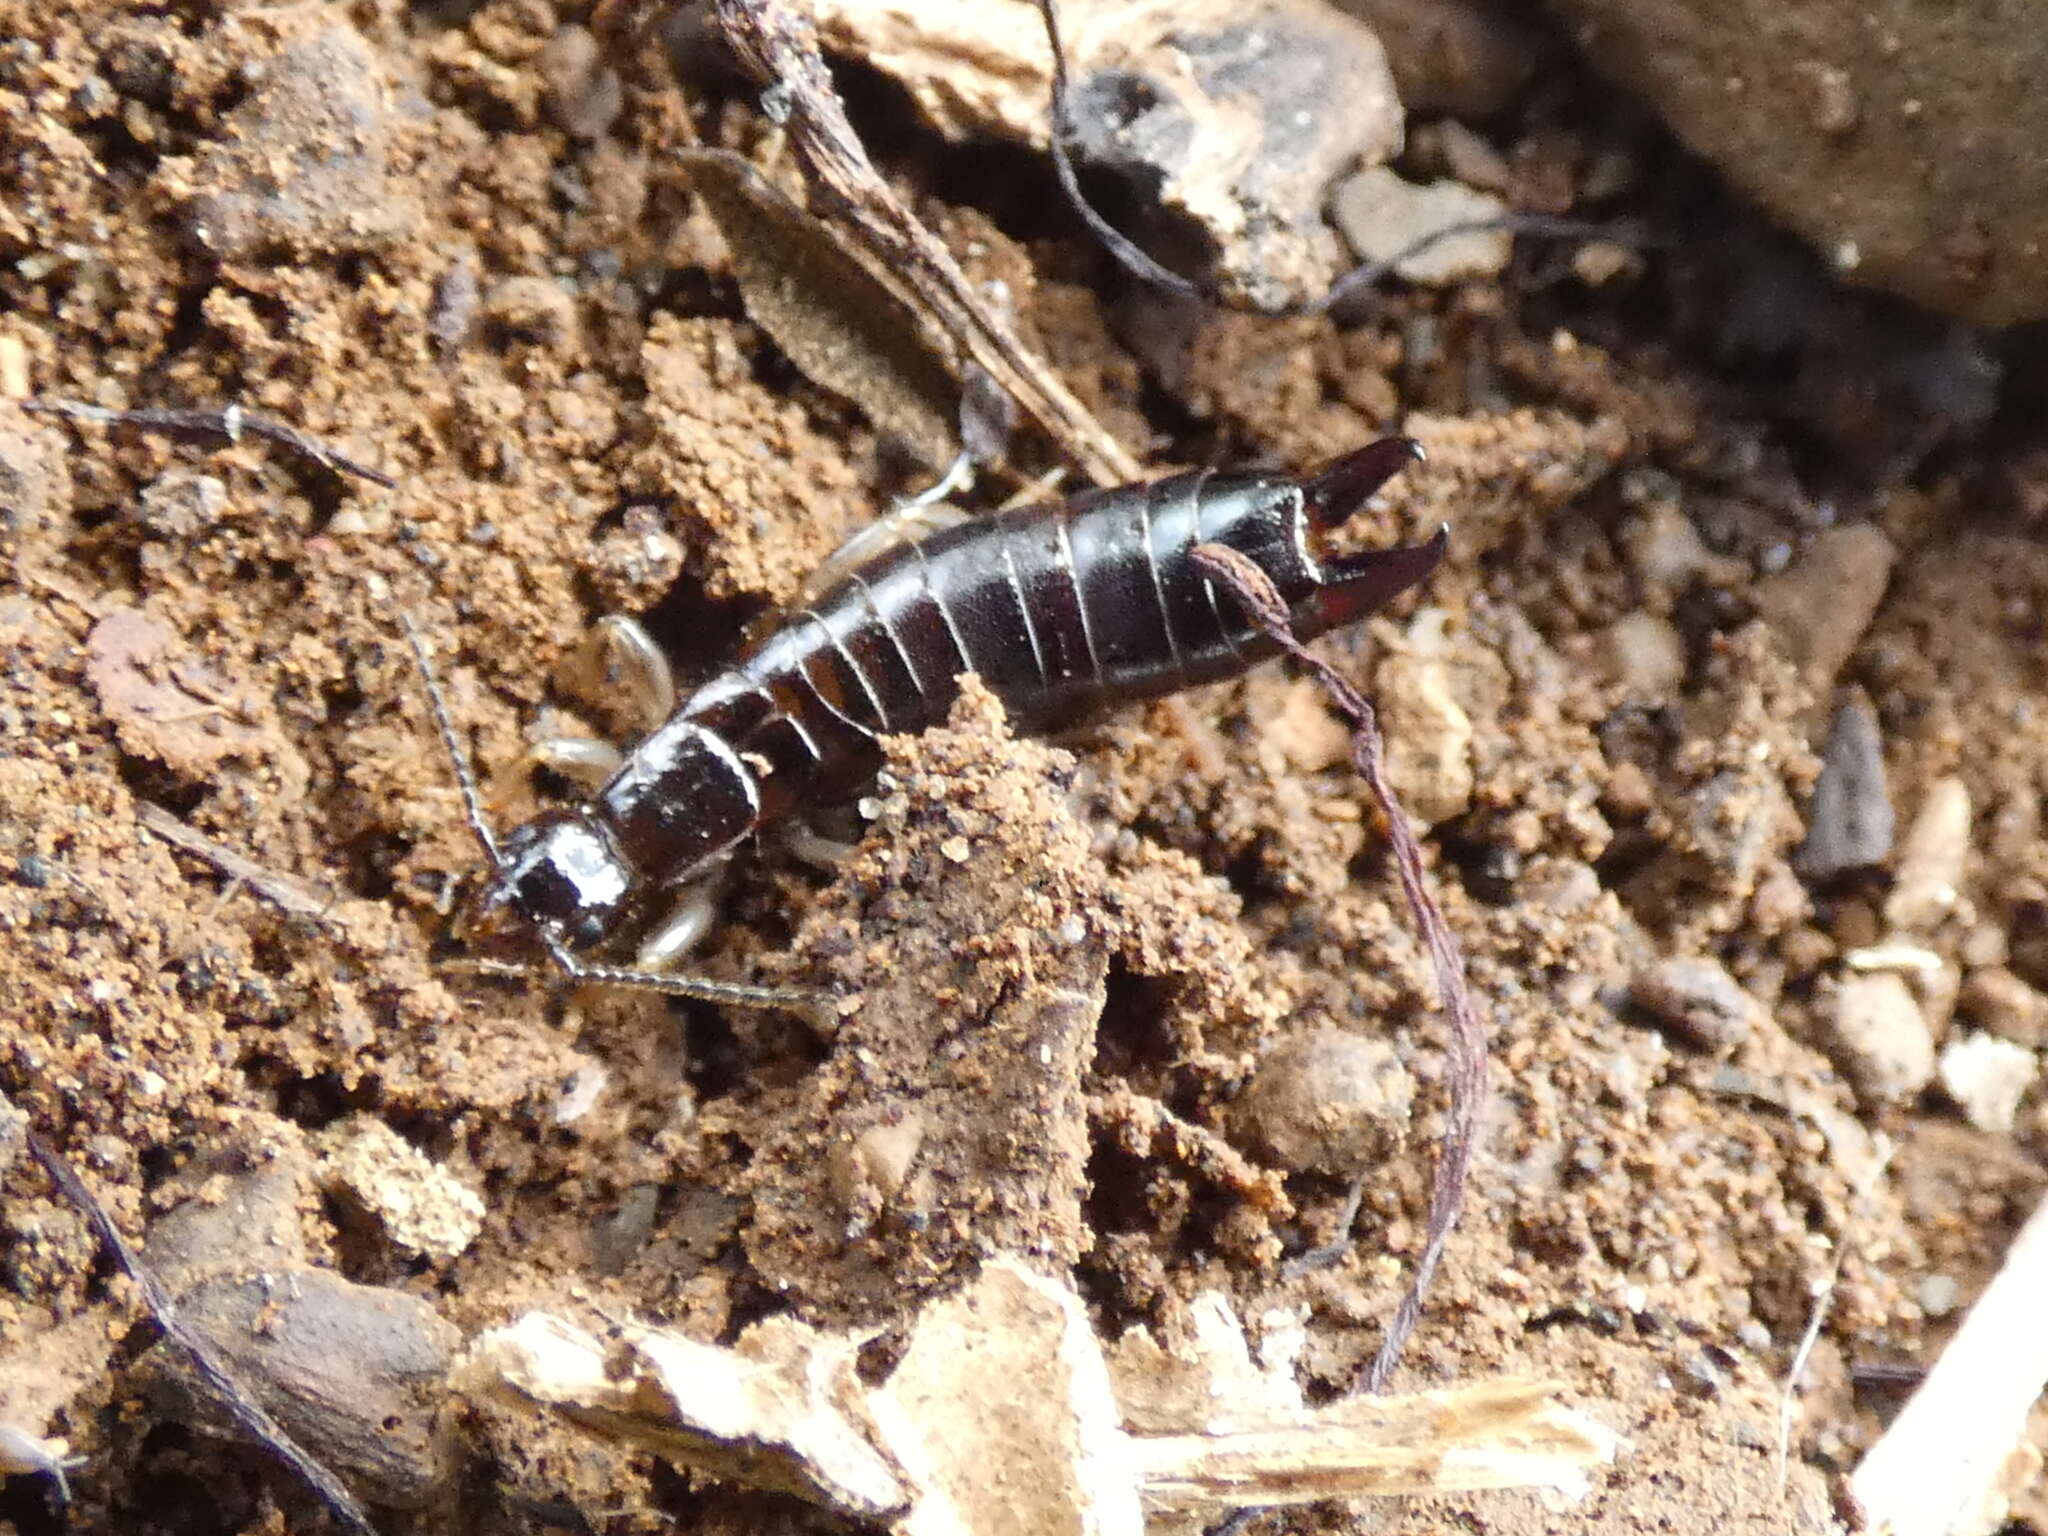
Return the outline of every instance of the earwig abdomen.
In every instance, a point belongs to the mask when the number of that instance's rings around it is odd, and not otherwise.
[[[887,551],[847,572],[684,700],[584,807],[549,814],[511,836],[497,897],[573,948],[631,921],[622,910],[713,864],[749,833],[801,804],[844,800],[880,768],[882,735],[921,731],[946,717],[965,672],[977,672],[1023,732],[1063,727],[1115,706],[1234,676],[1277,650],[1189,558],[1197,545],[1226,545],[1251,559],[1274,583],[1304,640],[1361,617],[1428,574],[1442,554],[1443,535],[1425,546],[1334,558],[1318,554],[1314,533],[1347,517],[1418,451],[1409,441],[1390,438],[1337,461],[1307,482],[1276,474],[1195,472],[973,520]],[[577,886],[605,894],[605,910],[563,919]],[[637,899],[619,903],[611,892],[624,879]],[[613,862],[591,853],[602,842]]]

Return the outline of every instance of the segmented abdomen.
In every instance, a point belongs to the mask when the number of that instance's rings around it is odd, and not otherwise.
[[[1291,537],[1281,501],[1298,493],[1294,482],[1275,477],[1198,472],[972,521],[882,555],[832,586],[693,695],[682,710],[765,763],[763,821],[801,798],[828,798],[852,791],[879,767],[881,734],[919,731],[943,719],[958,693],[958,675],[973,670],[1000,696],[1020,732],[1057,727],[1108,707],[1232,675],[1271,650],[1187,559],[1195,544],[1218,540],[1285,559],[1292,551],[1270,546]]]

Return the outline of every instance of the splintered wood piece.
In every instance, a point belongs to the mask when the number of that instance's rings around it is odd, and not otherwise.
[[[1141,1536],[1149,1528],[1178,1530],[1235,1508],[1364,1496],[1537,1486],[1579,1496],[1622,1445],[1620,1437],[1559,1401],[1557,1384],[1499,1379],[1426,1394],[1304,1405],[1288,1371],[1253,1367],[1238,1319],[1220,1295],[1199,1304],[1207,1327],[1197,1353],[1183,1360],[1142,1339],[1118,1344],[1115,1379],[1072,1283],[1044,1275],[1018,1258],[996,1258],[969,1285],[918,1314],[897,1370],[880,1386],[865,1386],[854,1367],[866,1335],[826,1333],[785,1316],[754,1326],[731,1350],[628,1324],[607,1342],[539,1312],[481,1338],[454,1375],[461,1391],[540,1402],[596,1434],[653,1450],[680,1466],[750,1486],[792,1493],[849,1517],[886,1524],[906,1536]],[[1132,1373],[1159,1377],[1160,1391],[1140,1390]]]
[[[1901,1536],[1935,1536],[1988,1532],[2003,1524],[2006,1498],[1999,1485],[2009,1457],[2022,1446],[2029,1410],[2048,1386],[2048,1324],[2044,1324],[2042,1298],[2048,1295],[2048,1201],[2044,1201],[2021,1229],[2000,1267],[1916,1392],[1851,1476],[1850,1489],[1863,1508],[1869,1529]]]
[[[971,359],[999,383],[1098,484],[1118,484],[1139,478],[1137,460],[1104,428],[1046,364],[1029,351],[977,291],[945,246],[925,227],[880,176],[850,124],[827,69],[810,19],[774,0],[714,0],[717,24],[745,69],[766,88],[763,107],[783,125],[819,193],[820,212],[848,231],[873,260],[875,268],[900,282],[906,298],[935,321]]]

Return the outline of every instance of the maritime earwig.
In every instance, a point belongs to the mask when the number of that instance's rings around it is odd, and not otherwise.
[[[1420,450],[1411,440],[1390,437],[1336,460],[1306,480],[1268,472],[1192,472],[968,521],[857,563],[679,703],[584,803],[545,812],[496,840],[464,775],[472,822],[495,870],[483,907],[519,920],[571,978],[616,982],[735,1003],[788,1004],[803,995],[583,959],[649,924],[663,896],[712,872],[746,837],[802,805],[844,800],[881,767],[883,734],[917,732],[945,719],[965,672],[977,672],[1022,731],[1060,729],[1106,709],[1238,675],[1278,650],[1190,558],[1199,545],[1221,545],[1248,557],[1275,585],[1302,640],[1360,620],[1427,576],[1444,553],[1445,532],[1422,545],[1341,556],[1321,554],[1319,534],[1347,519]]]

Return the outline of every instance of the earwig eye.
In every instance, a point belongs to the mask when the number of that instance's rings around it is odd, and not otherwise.
[[[1426,457],[1420,443],[1403,436],[1380,440],[1331,462],[1303,483],[1304,508],[1311,525],[1319,529],[1332,528],[1356,514],[1375,493],[1403,468]]]

